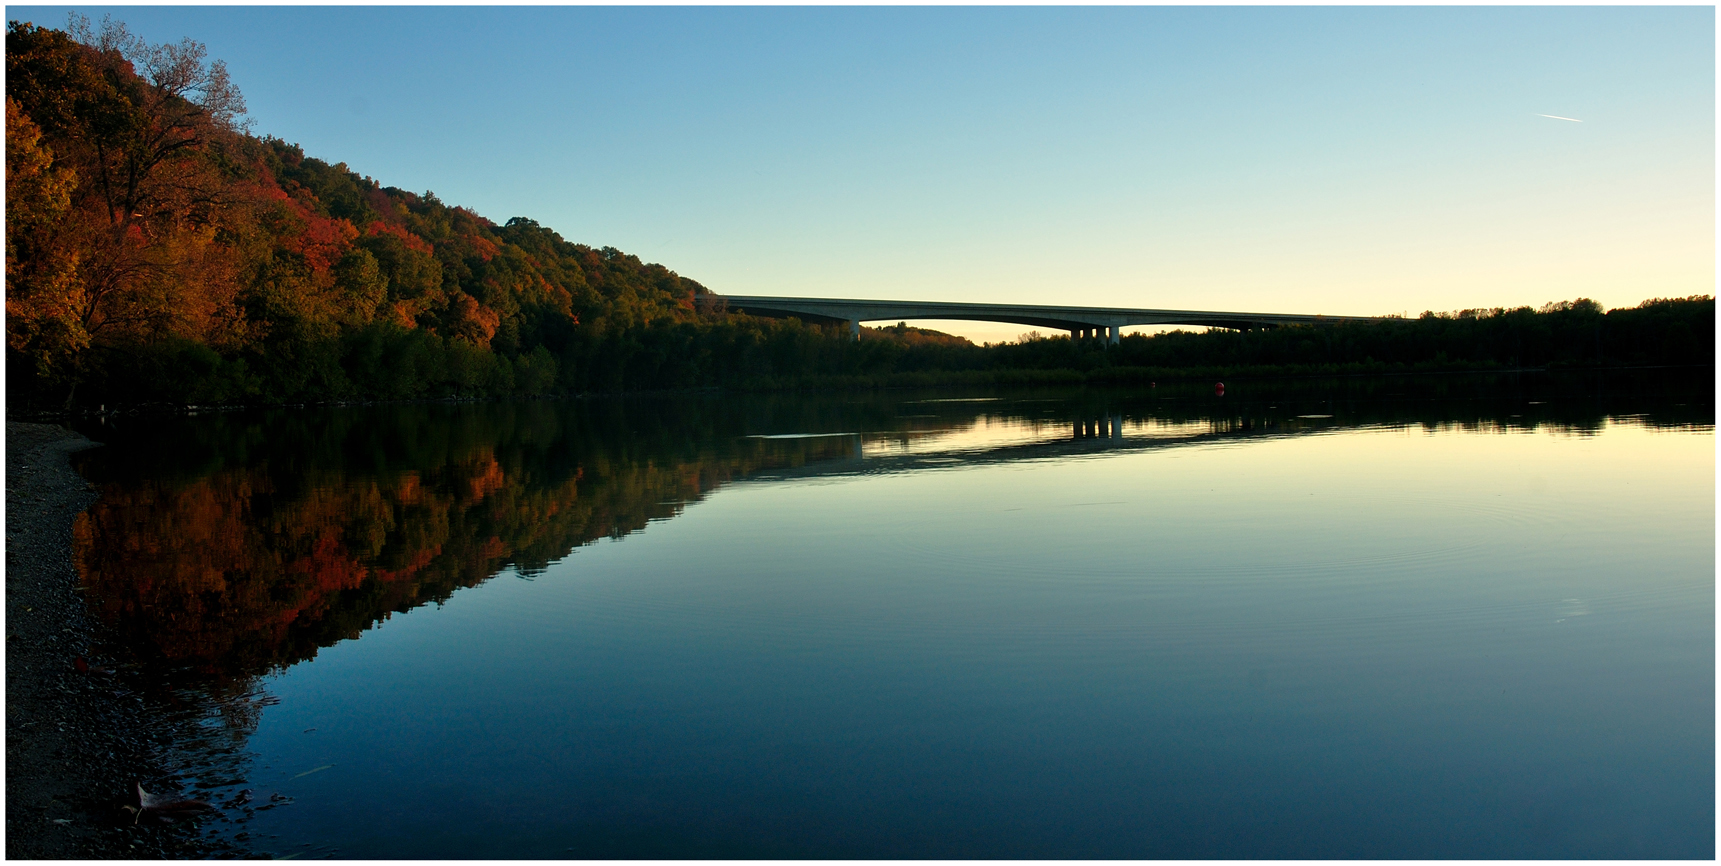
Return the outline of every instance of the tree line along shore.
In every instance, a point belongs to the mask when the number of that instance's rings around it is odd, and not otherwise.
[[[689,388],[777,389],[952,384],[1132,383],[1177,378],[1589,366],[1713,364],[1714,297],[1654,298],[1632,308],[1606,310],[1584,298],[1515,309],[1476,309],[1357,324],[1126,337],[1116,346],[1058,336],[985,346],[907,325],[867,329],[856,343],[840,328],[732,314],[698,301],[705,286],[619,250],[578,245],[524,216],[498,223],[427,193],[411,193],[304,154],[299,146],[249,132],[242,95],[223,67],[193,41],[153,46],[109,19],[96,26],[74,14],[65,31],[12,21],[7,32],[7,387],[12,408],[56,410],[144,402],[209,405],[551,395]]]

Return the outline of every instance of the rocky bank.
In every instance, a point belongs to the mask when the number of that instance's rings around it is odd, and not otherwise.
[[[103,643],[100,625],[87,610],[72,559],[73,525],[77,515],[97,499],[94,489],[72,468],[68,455],[97,444],[61,425],[8,422],[6,430],[6,855],[8,859],[160,858],[207,855],[191,825],[134,824],[120,807],[139,780],[159,789],[165,775],[153,759],[167,734],[155,725],[140,667]]]

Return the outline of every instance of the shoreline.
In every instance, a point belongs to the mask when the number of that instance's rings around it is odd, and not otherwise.
[[[189,824],[170,826],[132,825],[120,809],[135,783],[164,778],[153,757],[160,742],[137,665],[110,656],[103,646],[102,629],[85,604],[72,556],[73,527],[77,516],[98,498],[94,488],[70,465],[70,454],[99,445],[63,426],[8,421],[6,431],[6,855],[8,859],[124,859],[198,856],[201,849]],[[80,673],[76,660],[85,659],[90,671]]]
[[[1714,370],[1714,364],[1624,364],[1595,366],[1451,367],[1388,369],[1306,369],[1287,367],[1228,367],[1172,369],[1121,367],[1084,371],[1075,369],[960,371],[891,374],[883,379],[863,376],[828,376],[790,383],[752,386],[739,385],[522,395],[502,394],[398,398],[309,400],[253,403],[194,404],[156,401],[54,410],[15,407],[12,414],[36,425],[62,425],[74,419],[186,417],[276,409],[343,408],[407,405],[451,405],[525,401],[557,402],[697,395],[739,395],[912,390],[925,388],[1028,387],[1129,388],[1160,383],[1198,385],[1218,379],[1242,383],[1301,381],[1330,379],[1415,378],[1540,374],[1565,375],[1654,370]]]

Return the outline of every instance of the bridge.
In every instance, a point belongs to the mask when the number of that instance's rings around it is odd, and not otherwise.
[[[1067,331],[1076,339],[1104,336],[1110,344],[1118,343],[1123,326],[1180,324],[1245,330],[1286,325],[1312,325],[1379,320],[1375,317],[1065,306],[748,296],[733,295],[702,295],[699,301],[708,308],[733,310],[759,316],[782,318],[792,317],[813,323],[847,323],[852,337],[858,340],[861,321],[931,319],[1003,322]]]

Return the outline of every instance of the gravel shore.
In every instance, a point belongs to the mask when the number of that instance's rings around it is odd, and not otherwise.
[[[68,455],[97,443],[57,425],[8,422],[6,433],[6,856],[10,859],[178,858],[202,854],[191,827],[134,825],[120,808],[137,781],[162,779],[164,773],[151,761],[159,739],[136,665],[103,649],[100,627],[87,610],[72,561],[72,534],[75,517],[97,499],[94,489],[71,467]]]

